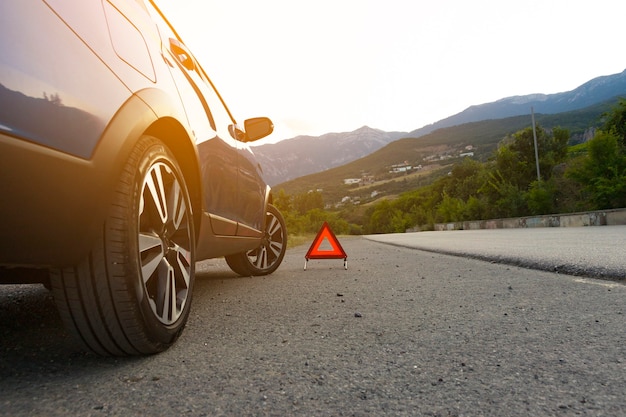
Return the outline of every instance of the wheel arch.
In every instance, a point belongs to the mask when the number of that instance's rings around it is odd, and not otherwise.
[[[195,233],[197,239],[200,230],[200,226],[202,209],[202,194],[201,177],[198,165],[198,158],[196,149],[182,124],[175,119],[168,117],[156,120],[153,124],[149,126],[145,133],[148,135],[153,136],[164,142],[174,155],[182,171],[188,190],[192,206],[192,210],[195,226]]]
[[[199,170],[197,149],[194,145],[188,128],[185,123],[186,117],[183,109],[178,100],[174,100],[164,91],[156,89],[144,89],[135,94],[150,107],[154,113],[154,118],[144,128],[143,134],[153,136],[164,142],[173,153],[184,175],[190,197],[197,239],[200,227],[202,208],[202,196],[201,175]],[[140,137],[136,136],[135,142]]]
[[[272,190],[270,186],[268,185],[266,185],[265,196],[265,210],[267,210],[267,206],[274,203],[274,198]]]
[[[3,224],[1,228],[5,238],[14,245],[0,245],[0,264],[39,268],[64,267],[77,264],[89,255],[91,248],[101,233],[115,195],[115,186],[133,149],[142,136],[149,132],[157,132],[162,140],[168,143],[181,160],[180,164],[192,188],[199,181],[193,158],[193,146],[184,124],[186,120],[179,98],[169,96],[166,92],[152,88],[129,95],[106,125],[90,158],[85,159],[30,142],[10,140],[6,136],[0,135],[0,149],[6,162],[2,172],[11,172],[19,181],[12,182],[12,197],[20,204],[11,210],[20,212],[21,221]],[[41,216],[40,207],[47,207],[47,216]],[[190,191],[197,201],[197,191]],[[197,220],[200,213],[194,213]]]

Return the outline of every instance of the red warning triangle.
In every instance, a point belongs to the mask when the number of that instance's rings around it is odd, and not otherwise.
[[[330,228],[326,221],[325,221],[309,249],[304,259],[347,259],[347,255],[335,235]],[[327,249],[329,245],[331,249]]]

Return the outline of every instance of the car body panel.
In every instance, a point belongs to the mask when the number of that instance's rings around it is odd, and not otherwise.
[[[238,158],[239,174],[239,190],[237,205],[239,212],[237,213],[239,222],[247,228],[241,228],[240,235],[246,235],[249,228],[256,230],[262,230],[264,225],[265,217],[266,185],[262,178],[262,170],[260,165],[256,160],[249,146],[246,144],[239,148]]]
[[[103,223],[111,197],[114,180],[122,168],[121,156],[128,155],[132,142],[125,139],[139,136],[156,117],[150,107],[134,95],[121,107],[101,138],[100,145],[90,161],[28,141],[17,140],[9,135],[0,134],[0,193],[3,197],[3,202],[0,206],[0,234],[3,238],[0,244],[0,264],[49,267],[74,264],[86,256]]]
[[[22,2],[0,2],[0,87],[1,131],[86,159],[90,158],[107,124],[121,105],[130,97],[131,93],[88,47],[41,1],[26,0]],[[67,69],[77,60],[82,68],[68,76]],[[22,25],[26,18],[33,21],[33,25]],[[97,101],[93,100],[94,95],[102,98]]]
[[[177,158],[189,187],[197,233],[197,259],[227,255],[256,248],[262,236],[269,189],[248,144],[231,137],[230,128],[236,123],[202,68],[166,22],[159,22],[150,6],[145,7],[137,0],[84,0],[77,2],[54,0],[11,0],[0,4],[0,216],[0,266],[45,268],[75,265],[87,255],[107,216],[114,186],[135,143],[144,135],[156,136],[168,146]]]

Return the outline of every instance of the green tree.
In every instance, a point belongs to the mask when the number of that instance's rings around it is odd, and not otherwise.
[[[528,191],[525,195],[525,198],[530,214],[535,215],[554,213],[555,211],[555,201],[556,191],[554,188],[554,183],[551,181],[535,181],[531,183]]]
[[[626,146],[626,99],[620,98],[618,104],[606,115],[604,130],[617,136],[619,142],[623,151]]]
[[[464,207],[464,203],[461,199],[449,196],[449,195],[444,193],[443,199],[438,205],[436,209],[436,219],[438,222],[445,223],[457,221],[461,220],[463,216]]]
[[[505,178],[514,185],[524,190],[532,181],[536,179],[536,169],[533,134],[532,128],[528,128],[513,134],[511,141],[498,149],[496,160],[497,168],[503,176]],[[539,126],[537,126],[537,139],[539,144],[544,141],[545,131]]]
[[[403,232],[408,228],[414,226],[411,223],[409,214],[402,211],[391,202],[387,200],[384,200],[377,204],[372,211],[366,229],[366,233],[398,233]]]
[[[581,157],[580,161],[569,169],[567,174],[582,184],[590,199],[595,209],[605,209],[626,207],[626,157],[620,148],[619,138],[616,134],[603,131],[599,131],[588,144],[588,155]]]
[[[566,171],[566,177],[573,179],[583,186],[583,195],[589,202],[589,207],[595,209],[604,209],[626,207],[626,100],[622,98],[619,102],[605,117],[605,123],[602,130],[598,131],[592,140],[586,144],[587,154],[579,157],[574,160]]]
[[[568,152],[568,144],[571,136],[569,130],[558,127],[553,128],[552,140],[548,142],[547,150],[549,155],[551,159],[552,164],[551,168],[566,160]]]
[[[502,218],[528,215],[528,210],[526,202],[524,198],[523,190],[517,185],[506,179],[497,169],[490,174],[491,179],[488,184],[483,188],[483,192],[487,193],[489,204],[488,218]]]
[[[444,190],[452,197],[458,198],[465,202],[471,197],[476,195],[479,189],[484,185],[488,178],[486,174],[487,173],[484,164],[470,158],[464,158],[460,164],[456,164],[447,178],[448,182]]]
[[[484,199],[479,198],[471,195],[465,204],[463,216],[463,220],[482,220],[487,218],[486,214],[488,213],[487,204]]]
[[[489,200],[497,217],[507,217],[531,214],[545,214],[555,212],[558,190],[553,179],[555,168],[565,161],[567,157],[567,147],[570,135],[568,130],[556,127],[549,133],[540,126],[536,126],[537,144],[539,159],[540,179],[537,178],[537,164],[534,143],[534,136],[532,128],[527,128],[516,133],[506,139],[496,152],[495,157],[495,167],[489,182]]]
[[[533,129],[529,127],[514,134],[505,140],[496,152],[496,169],[510,182],[523,190],[527,189],[532,182],[537,180],[535,151]],[[567,156],[567,146],[570,136],[569,130],[558,128],[553,129],[551,135],[540,126],[536,125],[536,130],[540,172],[542,180],[548,180],[552,175],[553,168],[565,160]]]
[[[306,214],[309,210],[318,209],[324,209],[324,204],[323,197],[321,193],[317,191],[309,191],[309,192],[298,194],[293,197],[292,201],[293,209],[298,213],[302,215]]]
[[[288,212],[292,210],[291,197],[287,194],[283,188],[281,188],[275,194],[273,204],[283,213]]]

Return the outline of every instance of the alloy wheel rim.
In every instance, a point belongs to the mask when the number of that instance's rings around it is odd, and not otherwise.
[[[192,272],[191,251],[192,240],[191,233],[191,217],[184,190],[174,170],[164,162],[157,162],[150,167],[144,179],[141,190],[139,209],[139,230],[138,243],[141,275],[144,293],[153,314],[162,324],[169,325],[174,323],[181,317],[190,294],[191,276]]]
[[[260,246],[258,248],[248,252],[248,258],[251,264],[260,270],[267,270],[273,266],[278,261],[283,250],[284,243],[284,230],[278,218],[273,214],[268,211],[266,218],[267,225],[265,235]]]

